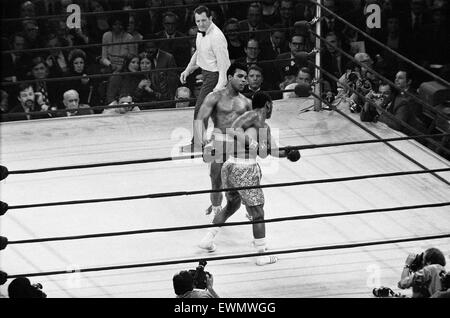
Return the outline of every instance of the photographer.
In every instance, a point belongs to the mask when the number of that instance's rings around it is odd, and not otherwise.
[[[42,285],[38,283],[39,284],[32,284],[28,278],[24,277],[18,277],[11,282],[8,287],[8,295],[10,299],[17,298],[47,298],[47,296],[42,290]]]
[[[380,82],[378,89],[378,93],[371,90],[366,96],[367,100],[364,105],[361,111],[360,116],[361,121],[366,122],[377,122],[379,117],[380,113],[375,106],[371,105],[370,101],[383,108],[386,108],[392,100],[392,91],[390,85],[386,83]]]
[[[401,279],[398,283],[399,288],[404,289],[412,287],[413,294],[412,295],[413,298],[427,298],[437,292],[442,290],[442,284],[441,277],[445,272],[445,267],[446,262],[443,254],[438,248],[428,248],[426,251],[419,255],[413,254],[408,255],[401,275]]]
[[[194,277],[192,273],[188,271],[181,271],[173,276],[173,285],[176,296],[176,298],[219,298],[218,294],[214,291],[213,286],[213,277],[211,273],[206,273],[206,289],[199,289],[194,282]]]

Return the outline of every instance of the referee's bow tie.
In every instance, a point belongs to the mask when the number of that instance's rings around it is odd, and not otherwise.
[[[202,31],[198,30],[197,32],[202,34],[203,38],[206,34],[206,31]]]

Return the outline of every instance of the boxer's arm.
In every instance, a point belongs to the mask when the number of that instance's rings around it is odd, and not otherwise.
[[[209,93],[205,98],[200,108],[194,121],[194,143],[202,145],[206,143],[206,133],[204,125],[204,120],[209,118],[214,110],[219,100],[219,96],[214,93]]]
[[[270,128],[266,123],[264,128],[268,129],[267,130],[267,140],[270,142],[267,144],[268,154],[270,154],[272,156],[281,158],[285,158],[287,156],[287,152],[285,150],[281,150],[280,151],[279,146],[276,141],[273,137],[271,133]]]
[[[244,132],[244,129],[246,129],[254,124],[258,117],[256,113],[251,111],[247,111],[236,119],[231,126],[232,130],[227,130],[227,134],[231,135],[232,137],[236,136],[238,142],[245,147],[257,147],[257,137],[253,138],[249,135]]]

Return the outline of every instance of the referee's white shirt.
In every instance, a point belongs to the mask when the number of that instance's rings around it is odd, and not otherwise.
[[[204,70],[215,72],[219,72],[219,77],[218,82],[215,88],[218,89],[225,87],[227,83],[227,78],[226,73],[231,63],[229,57],[226,38],[220,29],[212,22],[210,26],[206,31],[205,37],[200,33],[197,34],[196,43],[196,51],[191,58],[188,68],[198,66]]]

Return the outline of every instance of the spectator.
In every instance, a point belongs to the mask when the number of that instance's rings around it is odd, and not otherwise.
[[[308,68],[304,67],[298,71],[295,82],[288,85],[283,89],[288,90],[294,90],[297,85],[300,84],[305,84],[311,87],[312,83],[312,79],[313,77]],[[291,91],[293,92],[283,92],[283,99],[293,98],[297,98],[298,97],[295,93],[295,91]]]
[[[413,298],[427,298],[434,294],[442,289],[441,278],[441,273],[445,273],[445,266],[446,264],[445,257],[439,249],[435,248],[428,248],[423,254],[423,260],[421,264],[419,264],[418,268],[411,268],[417,256],[416,254],[409,254],[405,262],[405,265],[402,272],[400,281],[398,283],[398,288],[405,289],[412,287],[413,294],[412,295]]]
[[[322,16],[323,18],[320,23],[321,23],[321,30],[322,34],[327,34],[331,32],[333,32],[339,36],[342,34],[343,28],[344,27],[342,23],[335,18],[335,16],[330,13],[326,10],[322,8]],[[336,1],[334,0],[323,0],[322,5],[331,11],[335,13],[339,14],[338,9],[336,5]]]
[[[291,66],[289,65],[283,68],[282,82],[279,85],[280,90],[285,90],[287,86],[288,86],[293,83],[296,83],[296,78],[299,71],[299,68],[294,65],[295,66]],[[280,94],[276,96],[278,99],[282,99],[282,94]]]
[[[60,91],[61,89],[60,84],[56,81],[45,81],[52,77],[49,70],[48,66],[43,58],[39,56],[32,59],[31,75],[31,79],[39,80],[33,84],[34,91],[42,94],[43,102],[44,104],[49,106],[53,110],[60,108],[61,93]]]
[[[257,92],[261,90],[262,88],[263,83],[264,79],[263,74],[263,69],[260,67],[256,65],[251,65],[248,69],[248,83],[245,88],[243,92],[243,94],[250,98]]]
[[[40,29],[35,20],[23,20],[22,23],[23,32],[26,40],[26,47],[29,49],[38,48],[42,45],[43,41],[42,34],[41,36]]]
[[[339,39],[336,33],[330,32],[325,36],[327,43],[323,51],[321,58],[322,62],[322,66],[325,70],[329,72],[338,78],[344,74],[345,70],[345,66],[349,60],[334,47],[341,48],[341,44]],[[337,83],[331,78],[327,75],[323,74],[324,81],[326,81],[332,92],[335,94],[337,93]]]
[[[87,57],[84,51],[80,49],[73,49],[69,54],[69,72],[68,76],[83,76],[83,78],[79,79],[68,80],[63,83],[64,91],[66,91],[71,89],[76,90],[79,94],[79,102],[82,104],[93,105],[95,106],[100,104],[97,91],[98,87],[97,81],[88,77],[91,73],[86,61]]]
[[[14,52],[16,53],[2,54],[2,81],[9,81],[14,82],[18,80],[23,80],[26,75],[26,66],[30,64],[30,56],[23,52]],[[11,38],[11,50],[24,50],[26,47],[26,41],[24,35],[21,33],[14,33]]]
[[[289,45],[290,52],[282,53],[277,56],[277,60],[281,60],[278,63],[279,77],[283,78],[284,75],[289,68],[295,66],[297,70],[303,67],[307,67],[311,68],[307,62],[306,58],[313,57],[309,54],[305,55],[307,49],[306,46],[306,38],[302,35],[296,34],[292,34]]]
[[[66,113],[68,117],[73,116],[85,115],[89,115],[93,114],[93,110],[89,109],[89,105],[84,104],[80,104],[80,100],[78,92],[75,90],[67,90],[63,95],[63,103],[67,111]]]
[[[187,271],[181,271],[173,276],[173,285],[176,296],[176,298],[219,298],[218,294],[217,294],[213,288],[213,277],[211,274],[207,274],[207,289],[200,289],[194,288],[194,280],[191,274]]]
[[[33,86],[29,83],[23,83],[19,85],[18,90],[19,94],[17,99],[18,103],[8,113],[23,113],[23,115],[6,118],[2,118],[2,122],[4,120],[16,121],[14,120],[26,120],[48,118],[52,116],[45,114],[34,114],[30,115],[26,113],[44,111],[49,110],[49,106],[44,103],[41,93],[35,93]]]
[[[229,54],[230,62],[234,62],[235,60],[245,56],[244,45],[239,34],[236,34],[236,32],[239,32],[239,21],[235,18],[229,18],[225,23],[224,30],[227,41],[227,46]]]
[[[132,74],[138,72],[139,72],[140,66],[139,61],[139,57],[136,55],[131,55],[125,59],[121,67],[123,75],[115,75],[111,76],[108,87],[107,88],[106,101],[108,104],[118,99],[118,97],[122,95],[129,96],[133,96],[138,87],[140,80],[140,74]]]
[[[280,24],[284,27],[293,27],[295,21],[294,20],[294,4],[292,0],[281,0],[280,3],[279,9],[280,17]]]
[[[190,99],[191,97],[191,91],[188,87],[184,86],[181,86],[177,88],[175,96],[175,100]],[[191,103],[190,101],[179,101],[181,102],[176,102],[175,107],[178,108],[182,108],[189,107]]]
[[[48,65],[50,74],[56,77],[61,77],[67,75],[68,71],[69,71],[68,66],[68,60],[66,54],[61,49],[52,49],[54,48],[63,46],[59,38],[55,35],[51,35],[47,43],[46,47],[50,49],[49,54],[46,58],[46,64]]]
[[[284,27],[280,24],[275,24],[277,25],[273,25],[274,30],[272,30],[270,35],[267,40],[261,43],[262,59],[269,60],[276,59],[276,57],[282,53],[289,52],[289,48],[286,42],[286,36],[285,31],[275,29]]]
[[[108,106],[120,105],[124,105],[123,107],[113,108],[107,108],[103,110],[102,114],[110,115],[119,114],[124,114],[130,111],[140,111],[140,108],[134,104],[133,99],[131,96],[127,95],[121,95],[118,99],[111,102]]]
[[[271,27],[262,21],[262,7],[260,3],[256,2],[252,2],[249,6],[247,12],[247,19],[239,22],[239,27],[240,31],[245,32],[249,32],[246,34],[242,34],[241,37],[242,41],[245,42],[251,38],[255,38],[260,42],[265,40],[268,36],[268,32],[255,32],[257,31],[266,30]]]
[[[111,27],[109,23],[107,14],[99,14],[102,12],[110,10],[109,6],[108,6],[107,2],[99,0],[95,0],[93,1],[89,1],[89,11],[98,13],[88,17],[88,22],[89,34],[92,39],[92,43],[98,43],[102,41],[103,36]],[[101,53],[99,50],[98,52],[99,56]]]
[[[154,41],[149,41],[144,44],[146,56],[151,60],[151,68],[156,70],[157,69],[176,68],[177,66],[175,59],[173,55],[165,51],[160,49]],[[178,76],[176,70],[170,70],[168,71],[159,71],[154,73],[158,75],[158,81],[153,83],[154,87],[157,92],[161,93],[161,100],[173,100],[178,83]],[[150,40],[154,37],[149,37]]]
[[[8,294],[9,298],[13,299],[20,298],[47,298],[47,296],[42,290],[42,284],[34,284],[32,285],[29,279],[25,277],[18,277],[11,282],[8,287]]]
[[[127,22],[123,15],[114,15],[110,20],[111,27],[111,31],[105,32],[102,38],[102,44],[107,44],[116,43],[119,45],[112,45],[102,46],[102,53],[101,64],[109,68],[115,72],[121,71],[123,64],[125,58],[130,55],[137,55],[137,46],[134,44],[118,44],[125,42],[131,42],[133,38],[129,33],[125,32],[125,29]]]
[[[160,9],[163,5],[162,0],[146,0],[145,3],[147,8],[152,9],[140,14],[139,19],[145,27],[145,31],[144,38],[149,36],[162,30],[162,14],[164,9]]]
[[[247,45],[244,49],[246,55],[242,58],[236,60],[236,63],[247,65],[247,67],[254,65],[258,65],[262,70],[262,74],[268,74],[273,72],[274,67],[272,62],[266,62],[260,63],[260,52],[261,52],[258,40],[253,38],[252,38],[247,41]],[[277,80],[276,76],[272,76],[265,81],[265,87],[269,89],[274,89],[276,80]]]
[[[148,58],[146,53],[143,53],[140,59],[140,70],[148,73],[141,74],[139,83],[137,89],[135,93],[134,99],[136,103],[145,103],[160,100],[161,96],[160,92],[156,91],[155,87],[160,87],[158,86],[159,80],[157,72],[151,72],[152,68],[152,64],[150,58]],[[141,109],[151,109],[161,107],[161,105],[154,106],[142,106]]]
[[[366,95],[366,100],[360,114],[361,121],[366,122],[374,122],[378,121],[379,114],[383,112],[382,111],[373,106],[370,102],[374,103],[381,108],[386,108],[389,103],[392,102],[393,97],[393,93],[390,85],[386,83],[381,82],[378,86],[378,91],[376,92],[372,90]]]
[[[129,17],[127,31],[131,36],[132,34],[132,41],[139,41],[143,40],[143,36],[140,32],[141,25],[139,20],[137,18],[136,14],[130,14]]]
[[[177,30],[179,17],[174,13],[169,11],[163,14],[163,30],[155,34],[155,38],[163,38],[168,40],[159,42],[159,48],[173,55],[175,59],[176,65],[188,65],[190,58],[190,53],[188,49],[189,45],[188,41],[184,39],[172,40],[176,38],[185,37],[186,35],[182,33]]]
[[[274,26],[274,24],[279,23],[280,19],[278,8],[278,1],[274,0],[263,0],[262,2],[261,0],[262,8],[262,21],[268,25],[270,26]]]
[[[385,113],[380,114],[379,120],[387,124],[390,128],[407,133],[407,132],[411,131],[407,128],[401,123],[405,123],[424,133],[425,131],[424,125],[420,119],[421,113],[421,107],[415,101],[415,100],[405,93],[416,94],[412,91],[411,86],[412,80],[408,71],[401,70],[396,74],[395,83],[399,92],[395,94],[392,102],[386,107],[386,111],[392,115],[397,119],[393,119]]]

